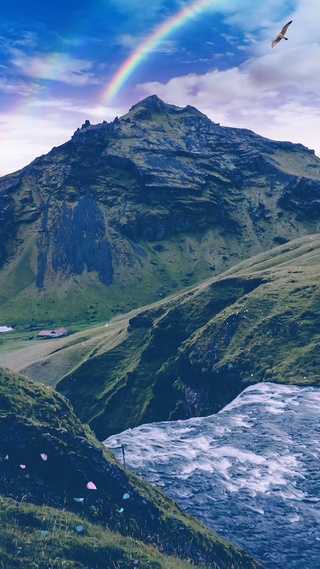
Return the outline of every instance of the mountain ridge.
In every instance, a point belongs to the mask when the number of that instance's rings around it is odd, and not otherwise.
[[[153,301],[223,271],[240,261],[280,243],[320,231],[320,161],[311,150],[293,143],[270,141],[250,131],[219,126],[193,107],[181,108],[166,104],[154,95],[131,107],[129,113],[111,122],[92,126],[87,120],[69,141],[36,159],[26,168],[0,179],[0,276],[1,294],[0,319],[27,327],[63,325],[77,321],[95,323]]]

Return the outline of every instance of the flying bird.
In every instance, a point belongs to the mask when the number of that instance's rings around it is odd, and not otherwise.
[[[288,39],[285,35],[287,31],[288,28],[292,22],[292,20],[283,26],[283,27],[280,33],[277,34],[276,39],[272,42],[271,46],[273,47],[283,39],[284,39],[287,41]]]

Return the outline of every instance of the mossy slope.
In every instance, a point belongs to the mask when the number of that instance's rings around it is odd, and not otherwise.
[[[320,239],[318,235],[291,242],[240,264],[217,278],[210,279],[191,290],[146,310],[130,319],[127,336],[115,347],[90,358],[58,383],[57,389],[68,396],[82,419],[88,421],[100,439],[114,433],[147,422],[207,415],[219,410],[250,384],[262,381],[315,385],[320,385],[318,370],[320,366],[319,332],[320,302],[319,293]]]
[[[89,429],[82,426],[64,397],[41,385],[36,385],[28,379],[0,369],[0,474],[1,488],[0,509],[2,522],[0,530],[0,561],[4,567],[68,567],[87,568],[118,567],[122,569],[135,567],[160,569],[184,567],[182,562],[165,559],[164,554],[191,560],[198,566],[229,568],[253,568],[258,566],[251,558],[213,534],[202,524],[193,518],[184,514],[173,501],[165,497],[161,492],[122,469],[115,459],[94,437]],[[93,490],[87,486],[89,481],[94,484]]]

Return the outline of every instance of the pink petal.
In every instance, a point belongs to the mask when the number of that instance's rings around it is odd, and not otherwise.
[[[27,468],[26,467],[26,465],[22,464],[20,464],[20,468],[23,469]]]
[[[93,490],[97,490],[97,488],[95,484],[91,481],[89,481],[86,486],[87,486],[88,489]]]
[[[43,461],[45,461],[49,458],[48,457],[46,454],[42,453],[40,455]]]

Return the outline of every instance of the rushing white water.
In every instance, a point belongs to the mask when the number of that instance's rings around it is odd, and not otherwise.
[[[320,390],[312,387],[297,387],[263,383],[248,388],[230,404],[217,414],[209,417],[144,425],[109,438],[104,442],[121,461],[124,444],[127,468],[161,488],[178,502],[183,509],[200,519],[218,534],[244,549],[269,569],[320,569],[320,422]]]

